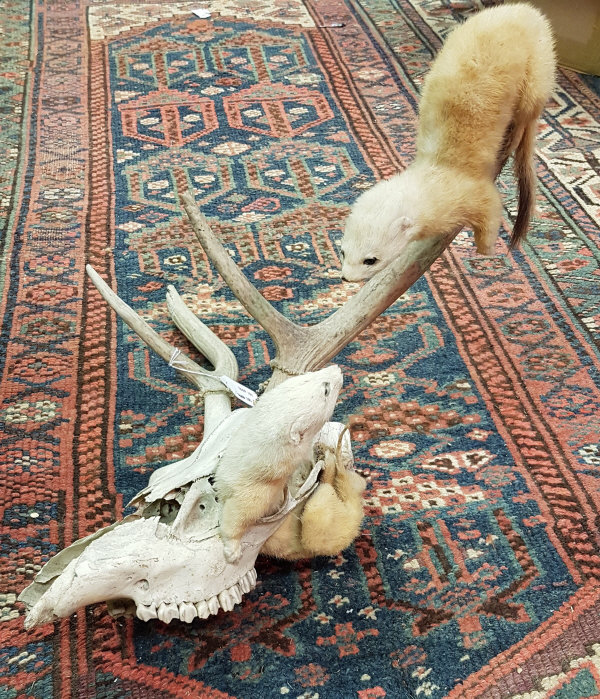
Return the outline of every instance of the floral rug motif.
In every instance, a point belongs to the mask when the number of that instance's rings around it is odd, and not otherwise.
[[[179,194],[190,187],[213,228],[250,281],[286,316],[306,325],[321,321],[353,295],[358,287],[340,283],[338,245],[350,202],[362,191],[412,161],[419,87],[446,34],[482,4],[444,0],[213,0],[153,3],[94,0],[6,0],[0,20],[0,82],[3,110],[0,181],[0,294],[2,333],[0,405],[0,698],[10,699],[161,697],[434,698],[600,697],[600,252],[600,89],[598,81],[563,69],[539,128],[538,211],[524,249],[508,254],[507,242],[516,208],[515,181],[508,166],[499,179],[505,210],[497,257],[478,257],[470,231],[463,231],[431,271],[336,357],[346,379],[334,417],[350,425],[357,467],[368,479],[363,527],[356,542],[337,557],[290,563],[258,559],[259,585],[231,612],[191,623],[112,619],[103,604],[26,633],[18,595],[51,556],[72,542],[114,521],[156,468],[190,454],[202,436],[202,408],[196,393],[116,319],[84,276],[88,261],[166,340],[182,342],[166,313],[165,288],[173,283],[190,307],[233,349],[243,382],[255,389],[268,377],[272,345],[207,261],[180,209]]]

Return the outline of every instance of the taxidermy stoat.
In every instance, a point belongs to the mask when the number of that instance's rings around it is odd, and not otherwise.
[[[341,247],[342,277],[350,282],[368,279],[400,255],[409,240],[442,235],[465,225],[473,229],[478,253],[493,254],[501,220],[501,200],[493,180],[510,154],[514,154],[514,167],[518,182],[519,204],[510,244],[513,249],[525,237],[534,208],[536,179],[534,157],[537,122],[554,85],[555,61],[552,32],[549,23],[539,11],[526,4],[511,4],[484,9],[450,33],[424,82],[420,101],[416,159],[405,171],[379,183],[361,195],[353,205],[347,220]]]
[[[261,549],[261,553],[270,556],[292,560],[323,555],[334,555],[347,548],[358,535],[363,516],[363,506],[362,495],[366,484],[364,478],[355,471],[346,468],[334,451],[328,450],[322,455],[324,463],[317,488],[306,501],[299,504],[287,517],[279,528],[265,543]],[[306,474],[302,474],[296,488],[304,482]]]
[[[319,371],[292,377],[259,398],[254,407],[250,408],[242,428],[232,437],[223,454],[215,473],[215,488],[218,499],[223,503],[220,524],[220,533],[223,541],[225,558],[230,562],[236,562],[241,554],[241,540],[245,531],[263,516],[270,514],[280,503],[288,481],[297,467],[312,460],[314,440],[319,431],[332,415],[343,380],[339,367],[331,366]]]

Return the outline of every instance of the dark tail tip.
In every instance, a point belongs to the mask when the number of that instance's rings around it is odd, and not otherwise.
[[[518,181],[518,209],[509,246],[511,250],[517,248],[521,242],[525,239],[535,207],[536,194],[536,176],[534,164],[535,143],[537,120],[532,120],[525,128],[521,140],[516,148],[514,156],[515,166],[515,174]]]
[[[511,250],[516,249],[526,237],[535,206],[535,178],[527,176],[519,176],[518,191],[518,207],[517,216],[514,224],[509,246]]]

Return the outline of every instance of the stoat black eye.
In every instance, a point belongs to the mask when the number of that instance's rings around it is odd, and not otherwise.
[[[329,395],[330,391],[330,384],[329,382],[325,382],[323,385],[324,389],[324,396],[326,397]]]
[[[375,257],[368,257],[363,260],[363,264],[369,266],[371,266],[377,263],[378,259]]]
[[[341,261],[343,262],[344,258],[345,258],[345,254],[344,250],[340,250],[339,255]]]

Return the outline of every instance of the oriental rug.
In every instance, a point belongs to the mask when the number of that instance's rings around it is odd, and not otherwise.
[[[368,479],[363,527],[357,541],[337,557],[290,563],[258,559],[258,585],[233,612],[190,623],[112,619],[103,604],[81,610],[72,617],[26,632],[17,596],[46,561],[63,547],[124,515],[127,500],[146,484],[151,470],[189,454],[202,436],[202,409],[196,393],[118,321],[86,279],[83,265],[90,261],[128,303],[171,342],[178,337],[165,309],[165,286],[173,284],[199,316],[234,350],[246,384],[256,389],[269,375],[270,342],[209,265],[180,209],[178,194],[190,185],[212,226],[246,275],[280,311],[309,325],[326,317],[358,289],[339,281],[338,245],[349,204],[361,191],[411,162],[419,86],[448,31],[482,5],[474,0],[208,0],[147,3],[103,0],[5,0],[0,17],[1,158],[0,359],[0,697],[4,699],[207,697],[328,699],[342,697],[562,698],[600,697],[600,230],[600,91],[595,81],[563,69],[539,129],[539,208],[527,245],[510,254],[506,245],[516,206],[514,178],[507,167],[499,180],[506,208],[496,257],[479,257],[466,230],[423,278],[337,357],[346,381],[334,417],[350,424],[357,466]]]

